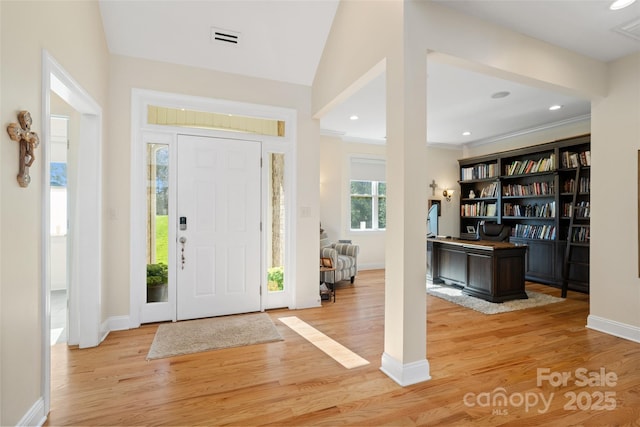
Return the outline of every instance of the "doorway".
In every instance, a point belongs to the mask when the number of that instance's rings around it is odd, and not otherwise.
[[[261,146],[259,142],[184,135],[178,135],[177,154],[177,188],[178,244],[175,270],[177,274],[177,320],[259,311],[261,307],[261,280],[260,276],[261,260]]]
[[[162,92],[132,89],[132,108],[131,183],[130,327],[135,328],[144,323],[175,321],[184,318],[226,314],[295,306],[295,205],[295,143],[297,114],[294,110],[264,105],[240,103]],[[229,257],[222,255],[218,260],[227,264],[189,273],[188,269],[201,263],[199,257],[213,259],[211,248],[195,251],[196,236],[181,236],[179,227],[180,217],[185,217],[187,233],[193,232],[195,218],[193,213],[179,213],[186,193],[195,187],[188,185],[182,190],[180,169],[192,168],[192,164],[179,166],[185,156],[180,147],[189,138],[218,142],[235,147],[251,147],[248,162],[255,163],[252,191],[258,196],[232,201],[241,205],[257,204],[255,210],[258,237],[252,239],[251,249],[239,248],[240,237],[232,238],[234,246],[224,250],[236,253]],[[226,270],[227,296],[244,293],[247,301],[232,308],[186,315],[177,313],[179,304],[199,292],[219,295],[220,289],[214,290],[214,280],[223,283],[215,274]],[[179,295],[178,282],[182,280],[182,244],[179,237],[185,237],[185,280],[191,281],[191,295]],[[149,267],[167,283],[164,291],[150,293]],[[203,208],[212,209],[214,199],[203,197]],[[232,216],[233,221],[245,220],[246,210],[238,209],[243,215]],[[205,155],[193,157],[191,162],[207,160]],[[194,273],[208,279],[196,281]],[[166,263],[166,271],[159,267],[159,263]],[[219,182],[229,181],[225,175]]]
[[[67,301],[68,295],[68,206],[69,202],[68,177],[69,116],[52,116],[50,122],[50,193],[50,234],[51,256],[50,281],[51,345],[67,343],[68,329]],[[52,109],[58,112],[71,108],[56,96],[52,95]]]

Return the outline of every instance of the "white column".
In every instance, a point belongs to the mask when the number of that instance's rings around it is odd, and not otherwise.
[[[426,224],[428,188],[426,168],[426,52],[412,45],[411,2],[404,1],[402,34],[398,36],[400,46],[387,60],[387,182],[388,186],[386,248],[385,313],[385,336],[381,370],[403,387],[430,379],[429,364],[426,357]]]

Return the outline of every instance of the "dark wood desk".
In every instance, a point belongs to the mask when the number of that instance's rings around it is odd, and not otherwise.
[[[515,299],[526,299],[527,295],[525,291],[525,257],[527,246],[503,242],[481,241],[470,241],[448,238],[427,238],[427,280],[433,283],[443,283],[452,284],[462,287],[463,293],[493,302],[502,302]]]

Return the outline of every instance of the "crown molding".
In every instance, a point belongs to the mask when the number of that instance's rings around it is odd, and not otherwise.
[[[591,114],[587,114],[579,116],[534,127],[521,130],[500,135],[471,142],[464,144],[465,147],[475,147],[503,140],[535,133],[579,122],[590,121],[591,117]]]

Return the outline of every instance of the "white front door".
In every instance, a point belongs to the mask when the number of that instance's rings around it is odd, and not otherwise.
[[[261,146],[259,142],[179,135],[177,147],[178,176],[177,199],[177,319],[180,320],[257,311],[261,310],[261,167]]]

